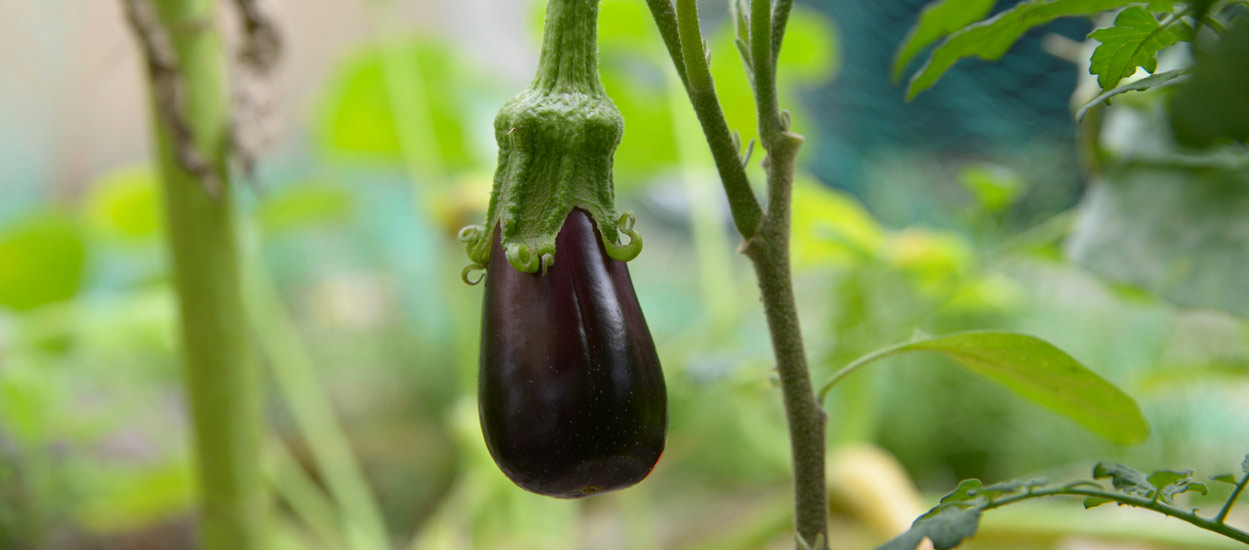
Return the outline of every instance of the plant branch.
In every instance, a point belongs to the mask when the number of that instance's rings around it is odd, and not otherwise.
[[[1025,493],[1006,497],[988,502],[981,507],[982,510],[988,510],[1030,499],[1053,496],[1081,496],[1103,499],[1121,504],[1147,509],[1184,521],[1198,527],[1227,537],[1243,543],[1249,543],[1249,533],[1227,525],[1216,519],[1203,518],[1195,513],[1175,507],[1159,500],[1131,495],[1088,486],[1088,482],[1079,482],[1058,487],[1031,490]]]
[[[673,5],[673,0],[646,0],[649,6],[658,29],[681,81],[688,91],[689,84],[683,56],[678,27],[678,22],[675,9]]]
[[[772,18],[772,39],[773,59],[774,63],[779,56],[785,32],[793,4],[793,0],[775,0],[775,5]]]
[[[775,60],[791,2],[783,0],[777,7],[777,21],[773,20],[773,6],[769,0],[753,0],[751,19],[751,60],[760,124],[760,141],[768,155],[764,163],[767,174],[768,206],[766,217],[751,188],[740,153],[718,102],[699,25],[696,0],[676,0],[676,24],[682,54],[678,57],[669,43],[669,50],[679,71],[684,68],[683,81],[714,158],[730,204],[735,225],[745,241],[740,250],[751,259],[755,270],[773,345],[790,434],[793,461],[796,544],[803,548],[827,549],[827,501],[825,477],[825,416],[814,396],[802,339],[790,269],[790,224],[793,180],[802,137],[788,132],[787,118],[779,111],[775,81]],[[668,42],[672,25],[667,0],[653,0],[649,4],[661,32]],[[778,21],[782,28],[773,31]]]
[[[718,100],[706,58],[706,52],[699,25],[696,0],[677,0],[677,18],[682,58],[673,62],[685,67],[687,92],[711,150],[715,163],[726,193],[735,225],[740,234],[748,240],[756,234],[763,216],[762,209],[752,189],[736,145]],[[657,24],[662,14],[655,13]]]
[[[1225,503],[1216,517],[1215,521],[1221,524],[1225,522],[1233,506],[1246,486],[1249,482],[1249,473],[1246,473],[1241,479]]]

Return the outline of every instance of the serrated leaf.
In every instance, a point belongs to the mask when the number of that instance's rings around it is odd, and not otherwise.
[[[1142,91],[1171,84],[1177,84],[1184,81],[1178,79],[1190,73],[1189,69],[1173,70],[1156,73],[1144,78],[1104,91],[1081,107],[1076,114],[1076,120],[1082,120],[1089,110],[1115,96],[1132,91]]]
[[[878,351],[856,362],[853,368],[841,371],[822,386],[820,396],[825,395],[842,376],[875,360],[908,352],[937,352],[945,355],[969,371],[999,383],[1018,394],[1069,418],[1090,430],[1116,443],[1131,444],[1141,442],[1148,436],[1149,428],[1137,404],[1132,398],[1061,350],[1040,338],[1019,333],[999,331],[970,331],[932,339],[905,343]]]
[[[959,60],[974,56],[984,60],[995,60],[1001,58],[1025,32],[1033,28],[1064,17],[1092,15],[1141,2],[1128,0],[1026,0],[986,20],[968,26],[952,34],[931,52],[926,62],[913,76],[908,87],[907,98],[912,99],[921,92],[931,87]]]
[[[875,550],[914,550],[926,536],[937,550],[948,550],[956,547],[965,539],[975,534],[982,511],[976,507],[968,508],[948,507],[939,510],[936,514],[927,515],[917,520],[907,532],[879,547]]]
[[[1187,32],[1184,25],[1170,25],[1163,27],[1153,15],[1143,7],[1133,6],[1122,10],[1116,17],[1113,27],[1099,29],[1091,33],[1088,37],[1102,43],[1095,50],[1091,58],[1090,73],[1098,76],[1098,83],[1104,91],[1114,86],[1122,79],[1131,75],[1140,67],[1151,73],[1157,69],[1157,55],[1159,51],[1182,40],[1192,40],[1191,29]]]
[[[1112,501],[1105,498],[1097,497],[1086,497],[1083,502],[1084,508],[1089,509],[1107,503]]]
[[[943,37],[977,21],[989,13],[995,2],[991,0],[937,0],[924,7],[915,26],[911,28],[900,47],[894,60],[891,76],[895,82],[900,80],[906,67],[922,50]]]
[[[1155,488],[1149,481],[1143,473],[1127,466],[1115,463],[1102,463],[1097,464],[1093,471],[1093,479],[1111,478],[1114,488],[1124,493],[1151,499],[1155,493]]]
[[[977,495],[977,490],[981,488],[982,484],[980,480],[975,479],[962,480],[955,490],[941,498],[939,502],[944,504],[960,502],[964,502],[975,499]]]
[[[1231,474],[1219,474],[1221,475],[1212,476],[1211,480],[1230,484],[1234,485],[1238,484],[1238,480]]]

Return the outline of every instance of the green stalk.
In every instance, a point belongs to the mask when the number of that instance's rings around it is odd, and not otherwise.
[[[163,0],[154,3],[161,28],[177,61],[175,77],[181,79],[181,92],[172,99],[153,73],[154,132],[162,182],[163,198],[180,313],[180,330],[186,390],[189,400],[201,505],[201,546],[207,550],[247,550],[264,548],[267,506],[261,469],[260,445],[262,425],[260,379],[249,346],[243,305],[231,195],[232,190],[227,177],[228,103],[223,73],[224,51],[214,21],[213,0]],[[216,180],[210,193],[204,174],[193,174],[186,169],[186,147],[199,150]],[[168,105],[178,107],[189,131],[189,143],[181,139],[168,117]]]
[[[789,131],[788,117],[779,110],[776,86],[775,64],[792,2],[782,1],[774,7],[770,0],[752,0],[751,13],[751,61],[759,121],[760,143],[766,152],[767,209],[764,213],[752,190],[741,159],[720,106],[708,66],[699,23],[696,0],[677,0],[674,13],[668,0],[649,1],[652,13],[669,49],[703,129],[721,177],[737,229],[745,240],[742,250],[754,265],[774,350],[790,434],[794,481],[795,528],[799,547],[826,550],[828,505],[825,477],[825,415],[814,395],[801,334],[790,268],[790,230],[792,193],[797,155],[804,138]],[[672,46],[679,40],[680,58]]]

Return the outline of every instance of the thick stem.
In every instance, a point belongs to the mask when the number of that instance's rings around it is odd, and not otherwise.
[[[225,175],[228,135],[228,105],[223,76],[223,48],[214,25],[214,0],[164,0],[156,3],[160,29],[148,29],[166,34],[177,63],[175,67],[152,68],[155,133],[175,283],[180,304],[180,333],[194,439],[202,511],[201,546],[208,550],[247,550],[264,548],[264,520],[267,512],[259,451],[262,425],[260,378],[249,349],[240,278],[230,186]],[[205,175],[188,172],[181,151],[190,146],[202,152],[219,185],[212,194],[205,188]],[[180,93],[169,97],[171,88],[156,85],[157,70],[174,70],[173,78],[181,78]],[[180,106],[190,134],[182,137],[168,121],[168,105]]]
[[[544,36],[537,76],[531,88],[545,92],[564,93],[575,92],[597,95],[605,94],[599,78],[597,67],[597,23],[600,0],[549,0],[544,27]]]

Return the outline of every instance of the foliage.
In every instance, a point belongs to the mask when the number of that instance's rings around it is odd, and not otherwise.
[[[821,388],[820,396],[825,395],[842,378],[871,362],[902,353],[928,351],[944,354],[971,371],[996,382],[1022,396],[1070,418],[1091,430],[1111,440],[1124,444],[1139,443],[1148,436],[1148,426],[1136,403],[1127,395],[1048,342],[1032,336],[1006,332],[974,331],[926,339],[920,339],[879,350],[857,360],[838,372]]]
[[[1093,468],[1092,479],[1053,484],[1044,479],[1014,481],[985,486],[977,479],[963,480],[956,489],[942,498],[937,506],[916,520],[909,530],[876,550],[913,550],[927,537],[937,550],[949,550],[975,534],[984,511],[1036,498],[1065,495],[1084,497],[1084,509],[1090,509],[1110,502],[1143,508],[1178,519],[1238,541],[1249,543],[1249,533],[1225,524],[1226,513],[1236,501],[1249,478],[1249,454],[1243,469],[1246,475],[1239,483],[1231,475],[1222,475],[1211,478],[1235,485],[1218,515],[1212,518],[1200,517],[1196,511],[1181,507],[1173,500],[1176,496],[1190,492],[1206,495],[1209,490],[1206,484],[1195,480],[1192,471],[1159,470],[1148,475],[1132,468],[1117,463],[1099,463]],[[1108,490],[1097,480],[1109,478],[1114,491]]]

